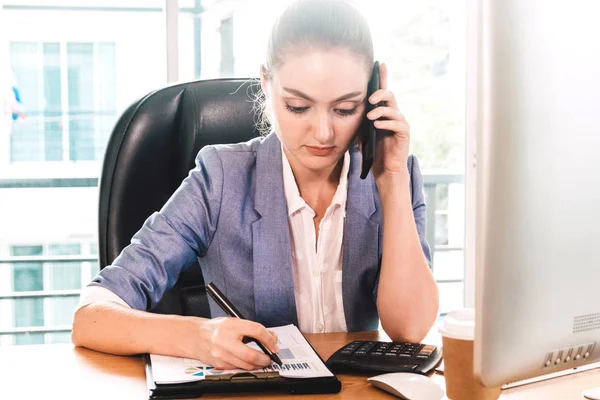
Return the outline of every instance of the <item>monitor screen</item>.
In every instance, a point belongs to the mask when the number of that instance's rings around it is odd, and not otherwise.
[[[476,60],[478,86],[476,98],[477,175],[476,228],[476,302],[475,371],[486,385],[495,386],[600,360],[600,20],[600,2],[592,0],[480,0],[470,19],[478,28]]]

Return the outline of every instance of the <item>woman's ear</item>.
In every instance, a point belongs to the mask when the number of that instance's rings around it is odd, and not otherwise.
[[[268,90],[268,83],[270,79],[269,73],[267,69],[264,64],[261,64],[260,69],[260,74],[261,88],[263,92],[267,97],[269,93]]]

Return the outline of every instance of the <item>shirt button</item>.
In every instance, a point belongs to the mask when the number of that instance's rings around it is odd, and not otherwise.
[[[320,277],[320,273],[319,271],[315,271],[314,270],[313,275],[315,278],[319,278]]]
[[[323,324],[319,323],[317,327],[318,328],[318,332],[321,333],[323,333],[324,329],[324,328]]]

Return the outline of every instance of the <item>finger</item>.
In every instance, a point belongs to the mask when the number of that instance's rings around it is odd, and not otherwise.
[[[275,342],[276,352],[279,353],[280,349],[278,345],[278,337],[276,333],[272,331],[269,331],[269,332],[274,338]]]
[[[389,107],[378,107],[367,113],[367,117],[372,120],[376,120],[382,118],[390,120],[406,121],[404,116],[398,109]]]
[[[215,368],[221,370],[230,370],[238,368],[234,366],[221,360],[215,360],[214,362],[210,363],[209,364],[213,366]]]
[[[258,323],[244,320],[239,320],[246,323],[243,325],[242,330],[243,335],[251,337],[260,341],[264,345],[272,352],[278,352],[277,341],[266,328],[262,325]]]
[[[237,357],[244,362],[252,365],[256,367],[264,367],[270,365],[272,361],[269,356],[262,351],[250,346],[244,345],[240,343],[237,343],[230,348],[231,352]]]
[[[239,342],[233,342],[235,343],[228,344],[214,350],[213,356],[216,361],[214,367],[221,369],[233,369],[237,368],[247,370],[253,370],[270,364],[270,360],[267,355],[251,348]],[[259,354],[256,355],[250,355],[245,352],[247,350],[251,350]],[[221,365],[229,365],[234,367],[232,368],[222,368]],[[256,362],[250,362],[250,360],[254,361]]]
[[[388,75],[387,65],[384,63],[380,63],[380,88],[385,90],[387,89]]]
[[[380,129],[392,131],[398,134],[404,135],[408,135],[410,131],[409,124],[403,121],[389,120],[377,120],[373,123],[377,129]]]
[[[372,104],[385,103],[384,105],[389,107],[398,108],[398,105],[395,96],[391,91],[387,90],[379,89],[370,96],[369,101]]]

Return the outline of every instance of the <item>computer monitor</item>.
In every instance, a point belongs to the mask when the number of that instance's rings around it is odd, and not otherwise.
[[[477,54],[478,62],[477,129],[476,280],[475,287],[476,297],[475,372],[487,386],[495,386],[600,360],[600,19],[600,2],[593,0],[479,0],[470,22],[479,24]]]

